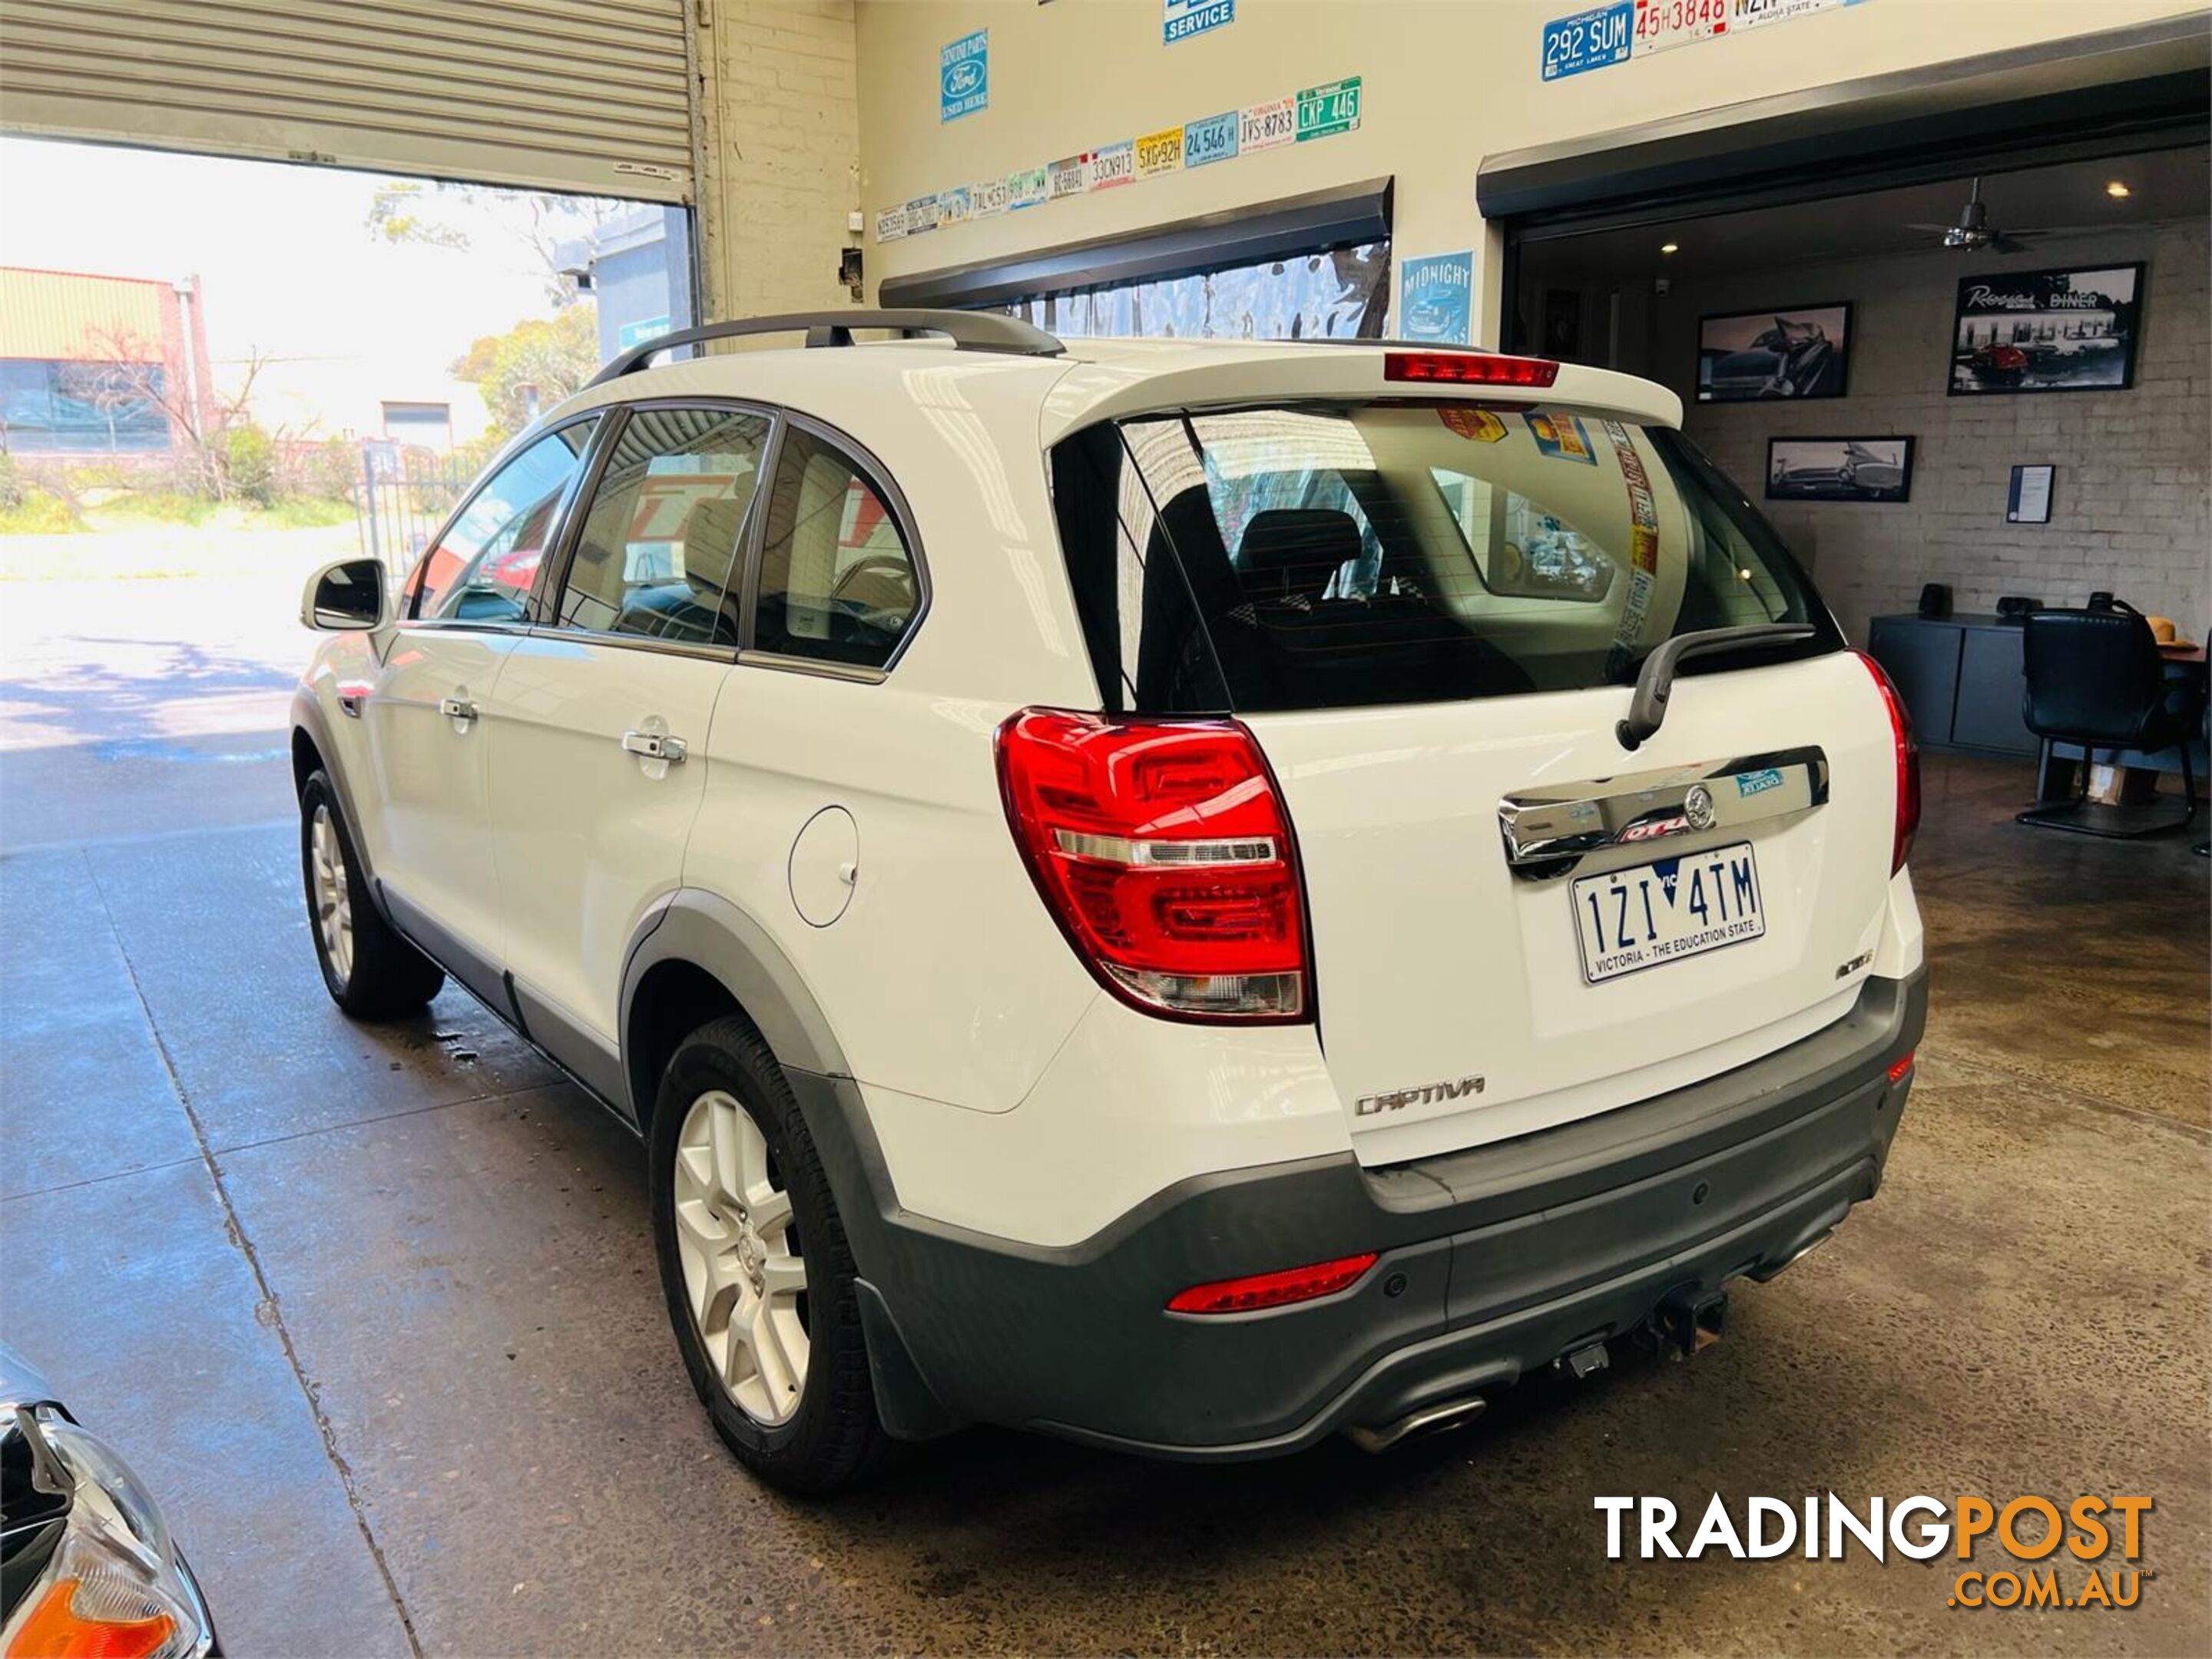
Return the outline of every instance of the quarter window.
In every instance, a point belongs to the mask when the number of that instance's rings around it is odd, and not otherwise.
[[[763,651],[862,667],[884,667],[914,621],[919,605],[919,586],[912,556],[895,514],[855,462],[827,441],[793,426],[787,432],[769,507],[761,568],[755,642]]]
[[[745,521],[757,489],[770,422],[762,415],[712,409],[645,410],[630,413],[597,487],[568,568],[556,614],[562,628],[732,647],[736,644]]]
[[[416,619],[517,624],[525,620],[527,599],[558,517],[559,507],[589,440],[593,422],[583,420],[549,434],[515,455],[487,479],[419,564],[410,583],[412,603],[409,614]]]

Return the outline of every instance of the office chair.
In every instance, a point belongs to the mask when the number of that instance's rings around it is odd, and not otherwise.
[[[2150,627],[2142,617],[2130,611],[2045,610],[2025,618],[2023,643],[2026,684],[2022,708],[2024,722],[2039,738],[2081,745],[2080,787],[2074,799],[2021,812],[2016,820],[2023,824],[2115,838],[2134,838],[2184,828],[2194,819],[2195,801],[2190,748],[2200,716],[2194,688],[2169,679]],[[2183,808],[2180,817],[2128,828],[2094,821],[2087,798],[2095,748],[2153,751],[2178,745],[2182,760]]]

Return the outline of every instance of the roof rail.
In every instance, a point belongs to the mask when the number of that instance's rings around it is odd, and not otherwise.
[[[589,384],[596,386],[639,370],[658,354],[675,347],[725,338],[804,331],[808,347],[846,347],[854,343],[850,331],[855,328],[895,330],[904,335],[939,334],[949,337],[957,349],[1047,357],[1062,355],[1065,347],[1055,337],[1024,322],[994,313],[945,309],[859,309],[787,313],[710,323],[660,336],[611,358]]]

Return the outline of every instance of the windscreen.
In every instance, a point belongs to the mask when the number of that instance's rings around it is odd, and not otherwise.
[[[1079,433],[1054,452],[1054,478],[1060,529],[1106,707],[1162,712],[1264,711],[1455,700],[1632,683],[1644,656],[1672,635],[1745,623],[1814,623],[1813,641],[1702,660],[1708,672],[1841,648],[1835,624],[1775,534],[1737,489],[1676,432],[1574,409],[1377,401],[1309,404],[1152,416]]]

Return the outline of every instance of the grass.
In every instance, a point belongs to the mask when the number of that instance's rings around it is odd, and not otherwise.
[[[249,516],[246,528],[264,527],[283,529],[321,528],[355,522],[356,510],[350,502],[335,499],[299,498],[277,502]]]
[[[24,489],[20,506],[0,509],[0,535],[64,534],[170,526],[244,532],[319,529],[354,523],[356,511],[349,501],[323,497],[283,500],[264,507],[241,501],[220,503],[173,491],[94,489],[82,492],[81,509],[60,495],[33,486]]]
[[[81,530],[85,526],[65,500],[41,490],[26,489],[17,506],[0,507],[0,535],[21,535],[65,533]]]

